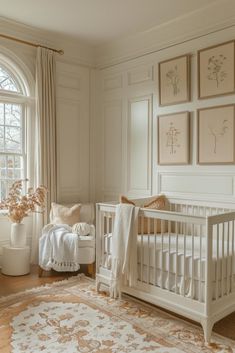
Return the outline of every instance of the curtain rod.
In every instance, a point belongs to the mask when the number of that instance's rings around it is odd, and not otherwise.
[[[20,43],[35,47],[41,47],[47,49],[49,49],[61,55],[65,54],[64,53],[64,50],[61,49],[61,50],[54,49],[49,47],[38,44],[28,41],[23,40],[10,36],[3,34],[0,33],[0,37],[2,37],[2,38],[18,42],[19,43]]]

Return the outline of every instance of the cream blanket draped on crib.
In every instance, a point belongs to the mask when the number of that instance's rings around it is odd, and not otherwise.
[[[116,210],[113,234],[112,241],[112,261],[111,280],[110,297],[116,298],[121,295],[121,291],[122,283],[132,286],[136,285],[137,279],[137,242],[138,222],[138,218],[139,208],[132,205],[126,204],[120,204],[116,206]]]

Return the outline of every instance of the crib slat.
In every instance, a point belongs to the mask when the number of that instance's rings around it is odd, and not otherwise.
[[[221,297],[225,296],[224,295],[224,223],[222,223],[222,271],[221,286]]]
[[[168,289],[170,292],[170,268],[171,252],[171,235],[170,237],[171,229],[171,221],[168,221]]]
[[[194,285],[195,287],[194,280],[194,234],[195,236],[194,231],[194,224],[192,224],[192,250],[191,267],[191,273],[192,271],[191,278],[192,283],[191,288],[191,297],[193,300],[194,296]]]
[[[157,284],[156,277],[157,258],[156,254],[157,244],[157,230],[158,220],[156,219],[154,219],[154,256],[153,267],[154,265],[153,272],[153,285],[156,285]]]
[[[109,236],[110,232],[110,219],[108,214],[106,217],[106,227],[107,233]],[[105,255],[107,255],[109,251],[109,247],[108,246],[106,250],[107,254]]]
[[[231,280],[231,291],[233,291],[234,281],[234,275],[235,259],[235,244],[234,233],[235,229],[234,224],[235,221],[232,221],[232,266],[231,275],[232,273]]]
[[[219,224],[217,224],[216,227],[216,238],[217,242],[216,243],[217,247],[216,252],[216,300],[218,300],[219,296],[219,260],[220,262],[219,255]]]
[[[175,228],[176,234],[176,262],[175,277],[175,293],[178,294],[177,287],[178,289],[178,222],[176,222],[175,226],[176,230]]]
[[[150,269],[150,255],[151,257],[150,248],[150,243],[149,239],[150,241],[149,236],[150,238],[149,232],[147,236],[148,236],[148,262],[147,267],[148,265],[147,270],[147,282],[149,285],[149,279],[150,275],[149,277]]]
[[[186,276],[186,223],[185,223],[181,226],[183,226],[183,237],[184,241],[183,244],[184,242],[183,249],[183,296],[185,296],[185,292]]]
[[[202,302],[202,227],[203,226],[199,225],[199,235],[200,239],[199,252],[199,302]]]
[[[140,263],[141,269],[141,282],[143,282],[143,269],[144,253],[143,238],[143,232],[144,222],[144,218],[142,215],[141,220],[141,265]]]
[[[164,258],[163,257],[164,255],[163,250],[164,252],[163,241],[163,228],[164,224],[163,222],[165,221],[161,220],[161,288],[163,288],[163,277],[164,273],[163,269],[164,261],[163,262]]]
[[[229,293],[229,248],[230,232],[230,222],[227,222],[227,248],[226,265],[226,284],[227,282],[226,291],[227,296]]]
[[[105,219],[104,214],[105,213],[101,212],[101,265],[104,266],[105,258],[105,254],[104,239],[104,225]]]
[[[235,246],[234,242],[235,244],[234,237],[234,221],[232,221],[232,250],[231,254],[232,253],[231,270],[231,291],[233,291],[234,281],[234,270],[235,258],[234,260],[235,254]]]

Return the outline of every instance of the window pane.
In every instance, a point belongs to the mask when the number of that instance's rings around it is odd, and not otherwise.
[[[0,195],[1,199],[4,199],[6,196],[6,185],[7,185],[6,181],[1,181],[0,184]]]
[[[20,92],[19,88],[13,77],[6,71],[8,70],[6,70],[1,67],[0,68],[0,89],[5,90],[16,92]]]
[[[6,156],[0,155],[0,168],[6,168]]]
[[[5,150],[7,151],[11,151],[17,153],[21,153],[22,150],[21,145],[21,130],[20,128],[12,127],[5,127]]]
[[[0,151],[4,151],[4,127],[2,126],[0,126]]]
[[[3,125],[4,123],[4,104],[2,103],[0,103],[0,125]]]
[[[23,160],[22,156],[14,156],[14,166],[17,170],[17,168],[22,169],[23,169]]]
[[[21,107],[20,105],[12,104],[5,104],[5,123],[6,125],[17,126],[21,127]]]
[[[8,156],[6,157],[7,161],[7,168],[10,169],[8,168],[13,168],[14,166],[14,156]]]
[[[5,179],[6,177],[7,170],[5,168],[1,168],[1,179]]]

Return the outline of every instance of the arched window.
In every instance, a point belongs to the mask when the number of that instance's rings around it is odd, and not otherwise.
[[[0,199],[6,198],[9,188],[15,180],[25,178],[26,174],[26,103],[27,99],[26,94],[26,90],[23,84],[12,69],[11,71],[10,67],[6,67],[0,60]]]

